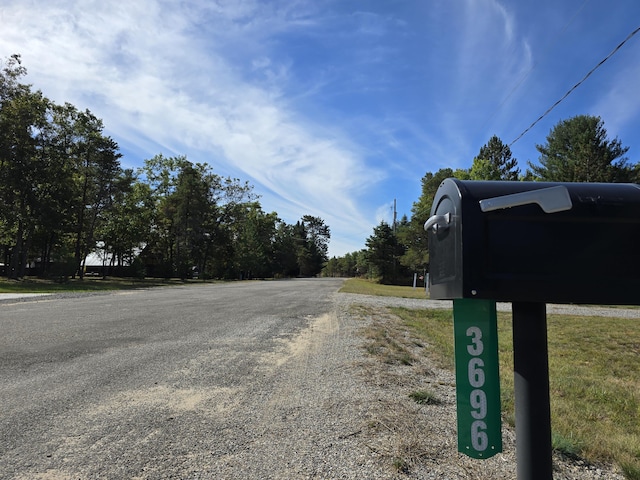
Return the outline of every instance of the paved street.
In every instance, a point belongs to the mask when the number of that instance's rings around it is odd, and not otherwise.
[[[342,280],[324,279],[295,280],[198,285],[100,294],[43,297],[20,301],[0,302],[0,478],[186,478],[187,472],[197,472],[218,453],[238,448],[238,425],[229,439],[222,433],[230,428],[228,415],[243,398],[269,394],[268,388],[260,389],[272,380],[276,366],[283,362],[282,345],[331,309],[330,295],[338,290]]]

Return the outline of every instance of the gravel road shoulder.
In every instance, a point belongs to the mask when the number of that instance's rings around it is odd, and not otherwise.
[[[455,405],[455,379],[452,372],[439,368],[418,350],[424,348],[413,343],[418,362],[408,365],[387,365],[364,353],[362,332],[373,323],[385,323],[385,328],[394,329],[398,335],[406,335],[397,319],[386,310],[385,306],[402,306],[408,308],[425,308],[425,303],[431,308],[451,308],[450,302],[444,302],[342,294],[335,296],[340,327],[346,339],[348,331],[354,334],[352,349],[343,349],[333,360],[341,363],[343,368],[352,369],[355,376],[352,393],[345,398],[359,413],[356,424],[348,415],[342,421],[351,422],[355,447],[366,454],[365,458],[372,459],[381,478],[452,479],[499,479],[516,477],[515,434],[511,428],[503,427],[504,452],[488,460],[473,460],[457,452]],[[571,459],[555,455],[554,460],[554,480],[595,479],[620,480],[624,478],[612,465],[591,465],[579,459]],[[631,309],[591,309],[587,307],[549,306],[549,313],[555,313],[555,309],[567,314],[608,314],[640,316],[640,311]],[[437,401],[433,404],[419,405],[409,397],[409,393],[426,389],[433,392]],[[504,310],[511,306],[503,304],[499,307]],[[413,345],[410,338],[403,345]],[[355,305],[367,306],[358,309]]]
[[[457,453],[455,406],[455,380],[452,372],[438,368],[427,357],[416,352],[420,361],[408,365],[388,365],[365,353],[365,332],[372,324],[381,323],[403,336],[402,328],[397,318],[389,313],[386,306],[403,306],[409,308],[425,308],[425,301],[344,294],[336,294],[333,313],[312,320],[309,327],[295,337],[283,341],[278,352],[264,359],[265,384],[257,383],[255,393],[245,392],[241,407],[234,413],[237,423],[253,425],[247,441],[242,447],[220,455],[202,478],[226,478],[421,479],[493,479],[516,478],[515,435],[511,428],[503,428],[504,452],[488,460],[478,461]],[[554,456],[554,480],[598,479],[603,480],[624,480],[612,466],[588,464],[580,460]],[[438,401],[434,404],[419,405],[409,397],[410,392],[428,388]],[[259,395],[258,390],[269,391],[267,399]],[[434,308],[450,308],[446,303],[437,303]]]

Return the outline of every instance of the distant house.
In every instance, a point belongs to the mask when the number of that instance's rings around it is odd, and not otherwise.
[[[87,256],[84,263],[84,275],[96,275],[105,276],[109,275],[126,277],[133,276],[137,276],[135,272],[132,272],[130,259],[124,258],[119,261],[112,254],[101,249],[102,245],[98,244],[98,249]],[[143,249],[136,249],[133,256],[139,256]]]

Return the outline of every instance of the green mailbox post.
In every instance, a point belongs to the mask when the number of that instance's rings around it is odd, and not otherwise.
[[[454,325],[458,419],[458,445],[460,451],[474,458],[487,458],[501,451],[499,375],[497,363],[497,330],[495,316],[495,301],[512,302],[517,471],[519,480],[552,480],[550,409],[546,313],[546,303],[574,303],[640,305],[640,194],[640,185],[624,184],[469,181],[445,179],[436,193],[430,217],[424,225],[429,237],[431,299],[454,299]]]

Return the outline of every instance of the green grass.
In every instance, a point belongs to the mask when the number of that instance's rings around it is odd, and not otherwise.
[[[435,405],[440,403],[436,397],[434,393],[428,390],[419,390],[409,394],[409,397],[417,403],[423,405]]]
[[[49,280],[44,280],[36,278],[29,278],[17,281],[4,279],[0,279],[0,293],[52,293],[82,291],[97,291],[124,290],[159,286],[180,285],[187,283],[200,284],[204,282],[195,280],[185,281],[174,279],[130,279],[110,278],[104,279],[93,277],[82,279],[70,279],[64,283],[60,283]]]
[[[410,286],[382,285],[375,282],[357,278],[350,278],[345,281],[339,292],[381,296],[392,296],[406,298],[414,298],[423,299],[428,298],[425,292],[424,286],[419,286],[414,289]]]
[[[556,432],[552,432],[552,444],[554,449],[564,455],[572,457],[578,456],[582,450],[583,450],[584,446],[581,442],[574,438],[563,437],[563,436]]]
[[[578,455],[590,461],[613,461],[619,465],[628,479],[640,480],[640,322],[635,319],[548,315],[548,327],[550,390],[554,449],[569,455]],[[452,312],[444,310],[411,310],[398,308],[393,310],[413,332],[434,348],[432,353],[444,367],[454,368]],[[513,424],[514,418],[513,383],[513,360],[511,314],[498,313],[499,348],[503,416],[508,423]]]

